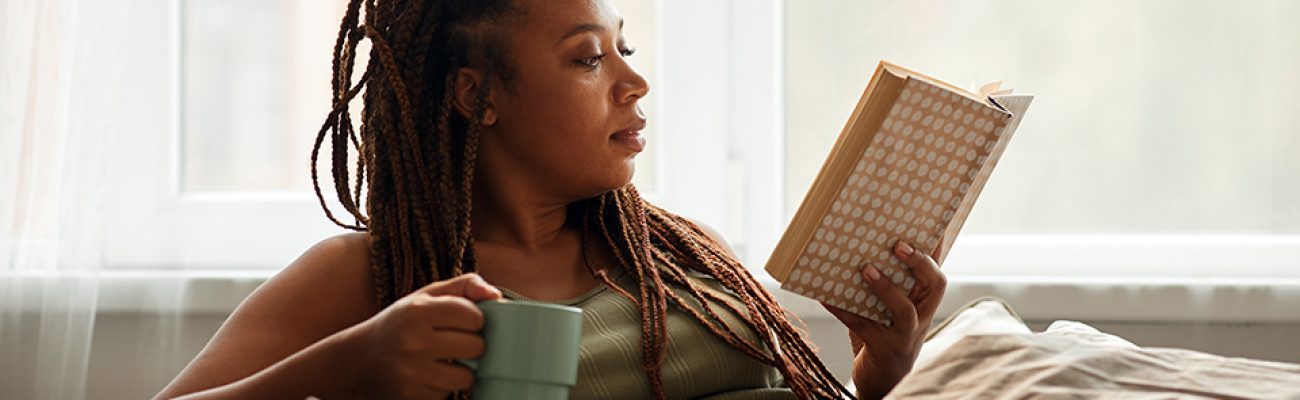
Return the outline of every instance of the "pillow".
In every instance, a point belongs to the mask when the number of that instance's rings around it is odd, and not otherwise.
[[[1003,299],[988,296],[977,298],[958,308],[946,319],[930,330],[919,352],[913,371],[920,369],[963,337],[974,334],[1027,334],[1032,333],[1028,327]],[[854,383],[850,380],[844,384],[852,393],[856,390]]]
[[[977,334],[965,336],[941,354],[910,373],[894,389],[887,398],[908,399],[960,399],[972,398],[1006,400],[1030,398],[1103,398],[1126,399],[1213,398],[1254,399],[1300,399],[1300,364],[1294,364],[1218,356],[1185,349],[1142,347],[1079,322],[1057,321],[1041,334]]]
[[[932,328],[921,348],[913,370],[920,369],[963,337],[975,334],[1031,334],[1031,330],[1010,307],[1004,300],[993,297],[980,297],[969,302],[955,311],[944,321]]]

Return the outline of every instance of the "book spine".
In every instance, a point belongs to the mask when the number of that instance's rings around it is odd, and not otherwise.
[[[784,282],[792,272],[801,252],[807,247],[822,216],[826,215],[832,204],[836,193],[843,187],[849,176],[853,165],[861,156],[888,114],[889,106],[896,101],[906,79],[887,70],[887,65],[882,63],[877,69],[826,160],[814,180],[809,193],[803,200],[768,261],[765,270],[778,281]]]

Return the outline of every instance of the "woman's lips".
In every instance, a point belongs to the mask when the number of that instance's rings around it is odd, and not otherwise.
[[[638,153],[644,150],[646,139],[640,135],[639,131],[629,130],[625,130],[616,133],[610,137],[611,139],[620,144],[627,147],[633,151]]]

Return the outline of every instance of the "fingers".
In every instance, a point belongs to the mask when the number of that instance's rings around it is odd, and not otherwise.
[[[932,318],[938,307],[946,290],[946,278],[933,258],[920,251],[915,251],[908,243],[899,240],[894,247],[895,254],[898,258],[910,267],[916,282],[909,296],[910,300],[915,304],[919,320],[928,321]]]
[[[434,296],[426,294],[418,294],[416,298],[411,299],[410,308],[422,322],[435,329],[448,329],[466,332],[477,332],[482,329],[484,322],[484,315],[475,305],[466,298],[449,295]]]
[[[915,302],[918,314],[918,318],[922,321],[931,321],[937,311],[946,291],[946,276],[935,267],[919,267],[913,269],[915,275],[918,283],[917,286],[924,288],[917,296]]]
[[[392,366],[396,368],[388,371],[394,379],[383,384],[379,388],[389,391],[388,395],[375,397],[410,399],[446,399],[449,393],[471,389],[475,382],[475,375],[472,369],[466,367],[444,359],[439,359],[432,357],[420,357],[420,358]]]
[[[938,286],[932,286],[917,305],[918,319],[922,321],[932,321],[943,299],[946,289],[946,283],[939,283]]]
[[[433,346],[429,353],[437,359],[456,359],[465,360],[479,358],[484,354],[486,344],[484,338],[478,334],[448,330],[439,330],[431,334],[428,339]]]
[[[425,382],[432,388],[439,391],[444,391],[451,392],[471,389],[475,381],[474,372],[470,369],[464,366],[447,362],[438,362],[428,366]]]
[[[893,319],[893,328],[900,328],[906,330],[910,330],[916,327],[917,319],[917,312],[913,303],[902,290],[895,285],[877,269],[873,266],[867,265],[861,272],[871,290],[890,312]]]
[[[417,291],[436,296],[442,295],[462,297],[474,302],[499,299],[503,296],[498,289],[485,281],[480,275],[473,273],[468,273],[453,278],[429,284]]]
[[[482,356],[486,347],[484,338],[470,332],[446,330],[436,330],[419,336],[419,342],[409,355],[416,358],[402,368],[410,383],[416,383],[417,387],[407,387],[418,394],[461,391],[472,387],[474,382],[474,371],[451,360],[471,360]],[[420,395],[415,397],[442,399],[440,395]]]

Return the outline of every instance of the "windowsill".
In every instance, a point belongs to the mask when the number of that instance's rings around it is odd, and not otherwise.
[[[996,296],[1008,300],[1024,319],[1036,321],[1063,319],[1096,321],[1300,323],[1300,280],[1291,279],[1101,278],[1055,276],[1027,277],[952,275],[946,299],[938,315],[943,316],[970,299],[982,296]],[[227,314],[264,281],[274,274],[272,270],[118,271],[102,271],[99,276],[97,309],[99,313],[144,313]],[[777,282],[764,274],[759,281],[774,294],[783,305],[804,319],[814,320],[832,318],[817,303],[779,289]],[[39,299],[26,299],[22,304],[37,305]]]
[[[1047,276],[1029,277],[958,275],[949,277],[949,287],[937,316],[945,316],[969,300],[984,296],[993,296],[1007,300],[1022,318],[1029,321],[1075,320],[1116,322],[1133,321],[1156,322],[1207,322],[1300,323],[1300,280],[1091,277]],[[813,315],[830,318],[829,314],[820,311],[820,306],[812,301],[779,289],[779,284],[770,277],[764,277],[763,284],[776,295],[783,305],[803,318]]]

